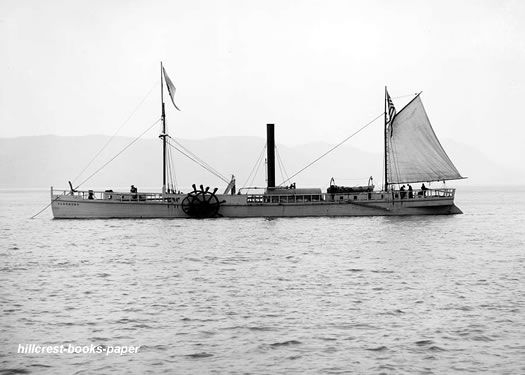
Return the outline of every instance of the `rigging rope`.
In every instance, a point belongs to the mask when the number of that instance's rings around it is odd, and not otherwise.
[[[168,135],[168,138],[177,144],[182,150],[168,141],[167,144],[188,158],[220,179],[226,183],[229,184],[230,181],[228,180],[211,166],[203,161],[194,154],[179,143],[174,139]]]
[[[281,157],[280,156],[277,146],[276,145],[275,149],[278,163],[281,175],[281,178],[285,178],[289,179],[288,175],[284,166],[284,164]]]
[[[127,149],[137,141],[145,134],[161,121],[161,119],[158,119],[142,133],[134,139],[120,151],[108,161],[90,175],[75,187],[75,189],[77,189],[83,184],[93,177],[93,176],[99,172],[106,166],[115,159]]]
[[[39,215],[43,212],[49,207],[53,204],[52,203],[60,198],[60,196],[58,196],[47,205],[37,213],[33,215],[30,219],[33,219]]]
[[[351,138],[363,130],[384,115],[384,111],[372,120],[359,129],[339,143],[311,162],[300,170],[284,181],[278,185],[282,185],[289,181],[296,176],[314,164],[325,156],[330,153],[334,150],[339,147]]]
[[[166,159],[167,169],[167,187],[169,193],[170,187],[170,183],[172,184],[171,162],[170,150],[168,147],[166,150],[167,157]]]
[[[250,180],[250,185],[253,186],[253,183],[260,167],[263,163],[262,160],[265,158],[261,158],[261,159],[257,165],[257,167],[254,174],[253,175],[251,182]]]
[[[349,181],[359,181],[368,180],[370,176],[364,176],[360,178],[343,178],[335,176],[334,175],[334,180]]]
[[[168,164],[169,180],[171,184],[172,191],[177,190],[177,186],[178,186],[175,169],[173,161],[173,157],[172,153],[171,148],[167,148],[168,158]]]
[[[415,94],[410,94],[394,97],[390,98],[392,99],[398,99],[407,97],[411,96],[418,95],[418,93],[413,93]]]
[[[198,161],[203,167],[224,181],[228,182],[229,184],[229,180],[223,175],[213,167],[198,156],[175,139],[168,135],[168,139],[169,138],[174,142],[188,154],[192,157],[191,160],[196,159],[193,161]],[[176,147],[172,146],[176,149],[178,149]],[[184,154],[187,156],[189,155]]]
[[[219,175],[223,178],[226,179],[226,177],[219,172],[209,164],[199,157],[194,153],[190,150],[184,146],[174,138],[168,135],[168,139],[169,138],[177,145],[181,148],[187,153],[192,156],[193,159],[195,159],[215,173]]]
[[[245,188],[247,184],[255,170],[257,168],[258,171],[258,166],[261,161],[262,158],[266,149],[266,142],[263,147],[261,152],[258,157],[244,184],[243,183],[242,188]],[[253,183],[253,178],[252,181]],[[252,184],[251,182],[250,184]]]
[[[87,164],[81,171],[72,181],[75,182],[86,170],[93,162],[103,151],[115,137],[124,126],[125,126],[138,110],[149,96],[155,87],[158,85],[159,81],[156,81],[155,83],[128,117],[115,132],[110,138]]]

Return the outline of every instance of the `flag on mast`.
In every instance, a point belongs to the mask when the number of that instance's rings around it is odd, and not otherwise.
[[[175,103],[174,98],[175,93],[176,89],[173,83],[167,74],[163,66],[162,68],[163,72],[167,88],[172,102],[175,108],[180,111],[180,110]]]
[[[388,127],[389,125],[391,137],[392,135],[392,130],[393,132],[392,126],[392,122],[396,114],[396,110],[391,98],[388,92],[385,87],[386,99],[387,99],[388,111],[388,118],[387,125]]]

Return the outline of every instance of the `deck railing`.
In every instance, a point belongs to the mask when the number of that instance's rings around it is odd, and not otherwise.
[[[163,195],[160,193],[143,193],[139,192],[135,193],[128,193],[108,191],[102,191],[92,190],[82,191],[60,190],[56,190],[52,189],[52,195],[57,196],[72,197],[76,199],[89,200],[106,200],[126,202],[129,201],[150,201],[154,200],[159,201],[163,201]]]
[[[318,195],[278,195],[246,194],[246,200],[248,204],[255,204],[272,203],[276,204],[289,203],[297,203],[331,201],[344,201],[353,200],[360,201],[401,200],[438,199],[443,198],[450,199],[454,199],[455,189],[451,188],[444,188],[440,189],[432,189],[407,191],[394,190],[387,192],[382,191],[366,192],[342,193],[325,193]]]
[[[318,202],[323,201],[323,194],[298,194],[280,195],[248,194],[247,197],[247,203],[295,203],[314,202]]]
[[[366,192],[344,193],[327,193],[307,195],[299,194],[280,195],[246,194],[246,203],[251,204],[266,204],[270,203],[275,204],[311,203],[327,201],[345,201],[352,200],[363,201],[406,200],[435,199],[453,199],[455,194],[455,188],[443,188],[439,189],[432,189],[407,191],[393,190],[386,192],[382,191]],[[51,195],[55,197],[59,196],[70,197],[81,200],[100,200],[126,202],[139,201],[163,201],[163,195],[160,193],[128,193],[107,191],[89,190],[85,191],[55,190],[51,189]],[[173,197],[167,193],[164,198],[170,199]]]
[[[398,190],[393,191],[395,197],[401,199],[410,199],[427,198],[434,197],[453,198],[455,193],[455,188],[442,188],[440,189],[427,189],[423,190],[419,189],[416,189],[412,191],[406,190],[402,191]]]

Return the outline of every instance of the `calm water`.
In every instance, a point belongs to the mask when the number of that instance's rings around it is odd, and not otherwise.
[[[34,220],[27,219],[49,201],[49,192],[0,192],[0,363],[1,373],[193,373],[283,374],[396,373],[427,374],[462,373],[525,374],[525,189],[462,189],[458,193],[457,202],[466,214],[447,217],[303,219],[189,220],[131,220],[53,221],[49,211]],[[62,345],[140,345],[139,354],[17,354],[19,344]]]

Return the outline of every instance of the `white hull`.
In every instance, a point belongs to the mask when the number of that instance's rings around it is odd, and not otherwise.
[[[250,195],[216,195],[221,202],[217,217],[236,218],[265,217],[273,218],[282,217],[329,217],[362,216],[421,215],[461,214],[461,210],[455,206],[453,196],[419,196],[409,199],[392,199],[391,194],[376,192],[370,194],[365,193],[336,196],[325,194],[323,200],[315,202],[274,203],[266,202],[250,203]],[[169,196],[170,201],[139,200],[95,199],[90,200],[82,197],[64,194],[55,196],[52,192],[52,208],[54,219],[98,219],[121,218],[190,218],[183,210],[181,203],[186,195],[181,194]]]

